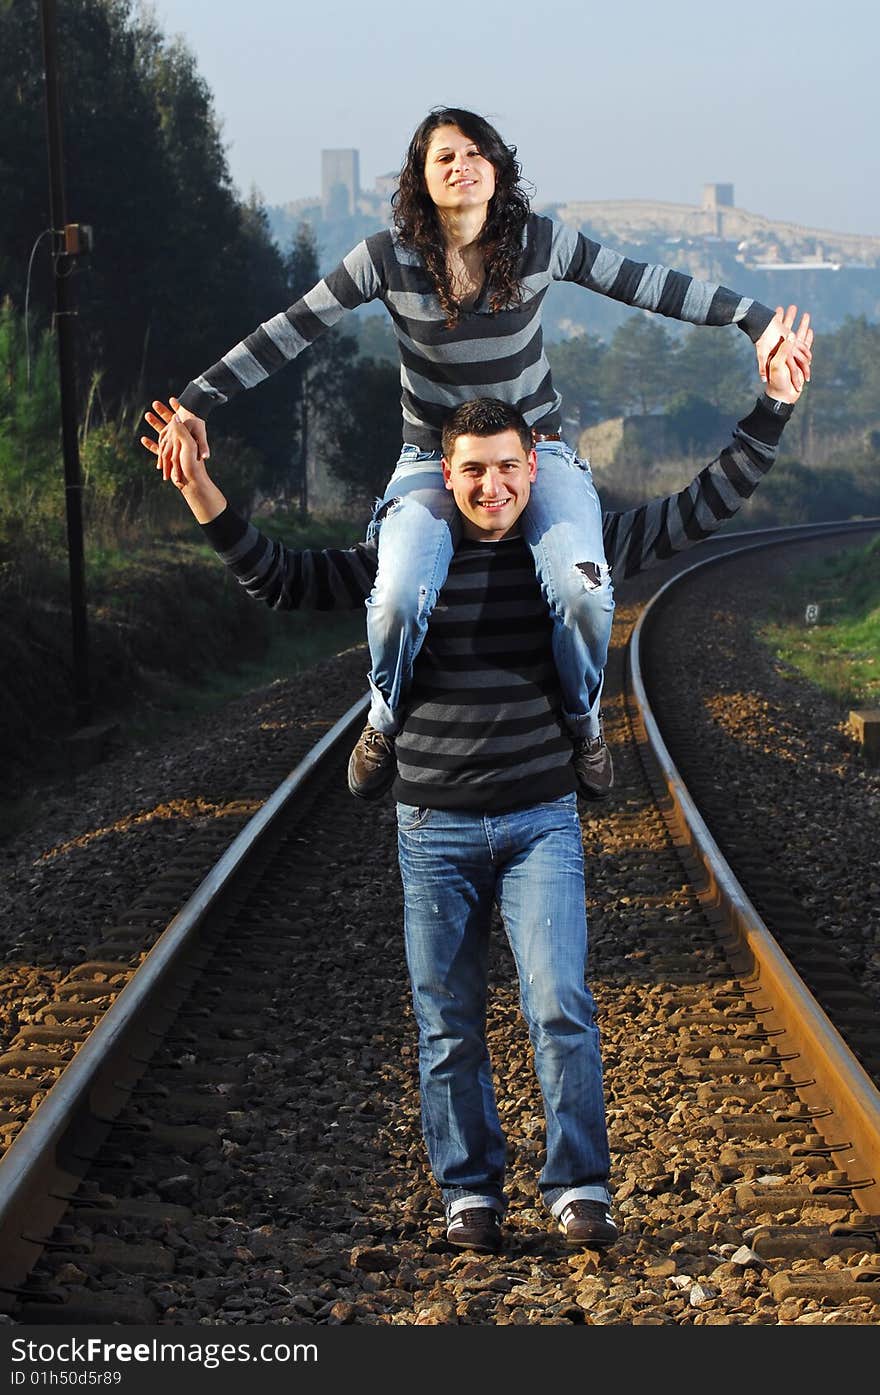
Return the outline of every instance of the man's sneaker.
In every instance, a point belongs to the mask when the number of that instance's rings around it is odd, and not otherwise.
[[[348,765],[348,788],[353,795],[366,800],[377,799],[389,789],[396,775],[395,743],[394,737],[382,734],[367,722],[351,754]]]
[[[603,798],[612,790],[614,780],[611,753],[605,742],[603,724],[600,716],[598,735],[592,738],[587,737],[575,742],[573,752],[573,761],[580,794],[588,799],[595,800]]]
[[[578,1199],[566,1204],[558,1219],[559,1227],[568,1243],[601,1248],[614,1244],[618,1237],[618,1230],[606,1203],[594,1200]]]
[[[486,1253],[496,1253],[501,1249],[502,1239],[500,1213],[491,1207],[475,1207],[460,1210],[452,1217],[447,1226],[446,1235],[448,1242],[455,1246]]]

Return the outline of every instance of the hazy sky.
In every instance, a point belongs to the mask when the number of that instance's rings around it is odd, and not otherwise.
[[[880,235],[880,182],[878,178],[880,11],[874,0],[776,0],[664,0],[578,4],[576,0],[418,0],[246,0],[156,0],[151,9],[166,35],[183,34],[214,96],[236,185],[245,196],[254,186],[270,205],[320,192],[320,149],[358,147],[362,185],[370,188],[376,175],[398,169],[411,133],[430,108],[441,103],[468,107],[488,117],[517,151],[537,202],[556,199],[649,198],[699,204],[704,182],[733,182],[738,207],[815,227]]]

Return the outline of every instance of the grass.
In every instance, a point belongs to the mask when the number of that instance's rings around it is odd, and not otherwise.
[[[365,615],[360,611],[315,616],[294,612],[277,617],[278,627],[260,658],[235,665],[204,670],[196,681],[183,681],[168,675],[151,675],[149,683],[117,714],[126,745],[135,748],[168,737],[170,723],[177,735],[188,726],[194,726],[227,703],[301,671],[365,640]],[[0,793],[0,845],[38,822],[44,805],[40,785],[68,779],[66,756],[56,751],[53,758],[31,769],[31,778],[19,789]],[[367,687],[368,654],[364,649],[364,692]]]
[[[849,548],[819,564],[808,566],[793,574],[775,603],[775,614],[758,630],[759,638],[782,660],[842,705],[880,706],[880,539],[875,539],[868,547]]]
[[[288,677],[365,640],[365,615],[361,610],[338,614],[316,614],[293,612],[278,616],[277,632],[273,634],[264,653],[258,658],[229,667],[216,668],[201,674],[197,682],[176,682],[157,692],[149,704],[141,704],[126,720],[126,728],[134,738],[148,740],[166,731],[169,716],[179,716],[185,720],[203,717],[235,699]],[[367,686],[368,658],[364,655],[364,690]]]
[[[252,521],[265,535],[273,539],[281,539],[290,547],[296,549],[308,548],[343,547],[350,546],[363,539],[365,531],[365,522],[355,522],[349,517],[342,516],[336,517],[309,518],[304,522],[299,518],[295,510],[276,509],[269,515],[255,514]]]
[[[88,669],[93,701],[92,721],[118,721],[126,743],[148,742],[163,735],[172,721],[176,730],[204,718],[223,704],[365,641],[365,607],[339,612],[274,612],[250,599],[191,526],[185,537],[134,538],[127,547],[109,538],[89,548],[86,563],[88,606]],[[3,712],[0,753],[5,775],[0,801],[0,842],[29,820],[27,807],[36,788],[66,775],[69,759],[67,743],[75,725],[70,678],[71,656],[68,576],[64,557],[54,554],[38,557],[26,548],[0,576],[0,649],[8,661],[0,667],[0,708]],[[286,537],[293,546],[345,546],[362,531],[352,522],[275,518],[266,524],[265,532]],[[364,689],[369,664],[364,650]]]

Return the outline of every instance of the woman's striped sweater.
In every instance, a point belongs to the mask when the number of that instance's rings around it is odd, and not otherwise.
[[[519,536],[495,543],[463,540],[457,548],[415,664],[405,718],[396,743],[398,773],[393,796],[408,804],[501,812],[556,798],[575,789],[570,742],[560,721],[561,698],[552,651],[552,623],[535,574],[532,555]],[[734,430],[732,443],[682,491],[631,510],[603,514],[604,549],[615,579],[630,576],[708,536],[733,515],[771,467],[790,407],[763,397]],[[275,608],[341,609],[361,606],[371,590],[378,565],[375,541],[346,549],[297,552],[270,540],[229,508],[202,531],[250,595]]]
[[[494,313],[489,308],[490,287],[485,284],[475,305],[450,329],[419,254],[403,247],[393,232],[384,230],[359,243],[332,272],[290,308],[265,322],[178,395],[183,406],[202,418],[246,388],[253,387],[295,357],[348,311],[379,298],[389,311],[399,350],[404,442],[426,449],[438,448],[443,419],[462,402],[478,396],[497,397],[518,407],[529,425],[550,433],[560,430],[561,395],[554,389],[543,341],[540,310],[553,281],[572,282],[628,305],[694,324],[723,326],[735,323],[755,342],[773,317],[772,309],[728,289],[662,266],[636,262],[597,243],[571,227],[532,212],[525,227],[519,277],[523,292],[522,304]]]

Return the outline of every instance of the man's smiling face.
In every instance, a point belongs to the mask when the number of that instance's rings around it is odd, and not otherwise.
[[[450,458],[444,458],[442,464],[446,488],[452,492],[462,517],[464,535],[473,540],[497,541],[515,531],[520,515],[528,502],[531,486],[536,477],[537,469],[535,450],[526,452],[517,432],[511,429],[489,436],[463,435],[456,437]]]

